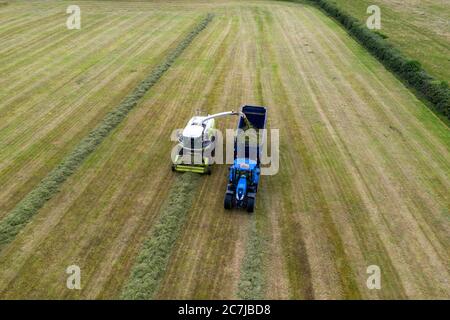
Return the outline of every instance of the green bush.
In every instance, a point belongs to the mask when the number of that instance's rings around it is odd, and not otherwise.
[[[400,78],[413,88],[425,98],[434,105],[436,111],[450,119],[450,91],[448,87],[435,79],[425,72],[418,61],[408,59],[384,39],[386,37],[378,32],[373,32],[355,18],[342,10],[334,3],[327,0],[309,0],[321,8],[330,16],[334,18],[344,26],[351,35],[355,38],[376,57],[390,70],[397,74]]]
[[[164,61],[153,70],[148,77],[141,82],[134,90],[134,91],[123,100],[116,109],[107,114],[103,120],[92,130],[58,166],[54,169],[29,193],[24,198],[0,223],[0,249],[5,245],[11,242],[19,232],[38,211],[52,196],[58,192],[60,187],[64,182],[82,163],[96,148],[112,130],[118,126],[119,124],[136,105],[149,89],[156,83],[194,39],[208,24],[213,18],[213,14],[209,14],[196,25],[182,41],[178,44],[176,48],[167,55]]]
[[[381,37],[381,38],[386,39],[389,37],[383,33],[379,31],[374,31],[374,33],[375,33]]]
[[[197,186],[200,180],[198,174],[190,173],[185,173],[178,177],[170,191],[166,202],[161,209],[159,220],[152,229],[140,252],[132,269],[130,277],[124,287],[121,297],[124,299],[152,299],[157,291],[165,272],[172,250],[179,235],[186,218],[188,212],[191,207]]]

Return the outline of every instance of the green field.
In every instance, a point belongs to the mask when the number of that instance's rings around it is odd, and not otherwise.
[[[0,247],[0,298],[93,299],[121,298],[138,258],[149,242],[168,250],[164,264],[147,267],[160,269],[152,298],[212,299],[221,298],[328,299],[450,298],[449,244],[450,240],[450,129],[334,21],[311,5],[274,1],[189,1],[163,2],[79,1],[82,12],[82,30],[67,30],[65,25],[67,1],[12,2],[0,7],[0,93],[0,226],[25,196],[112,110],[163,60],[209,12],[215,17],[196,37],[129,114],[61,186],[61,191],[51,198],[6,245]],[[273,176],[263,176],[258,193],[257,208],[253,216],[238,210],[230,212],[222,209],[228,167],[216,165],[211,176],[202,176],[188,188],[184,177],[170,171],[171,131],[182,128],[198,108],[210,113],[236,109],[245,103],[268,106],[268,127],[280,130],[280,172]],[[189,207],[180,209],[183,219],[170,221],[170,205],[179,190],[190,193]],[[376,264],[382,271],[382,290],[368,290],[366,267]],[[82,290],[68,290],[66,268],[74,264],[80,266]],[[384,32],[395,42],[395,30],[386,19]],[[219,120],[220,128],[234,128],[235,119]],[[159,239],[155,230],[168,232],[168,238]],[[439,55],[423,66],[432,69]],[[436,40],[444,49],[448,51],[448,42]],[[164,239],[175,239],[171,246]]]
[[[450,81],[450,4],[448,1],[436,0],[404,0],[400,1],[390,0],[334,0],[340,7],[353,16],[365,22],[369,14],[365,13],[369,5],[378,5],[381,10],[381,28],[380,32],[389,37],[388,41],[392,43],[409,57],[420,62],[426,71],[435,77],[440,80]]]

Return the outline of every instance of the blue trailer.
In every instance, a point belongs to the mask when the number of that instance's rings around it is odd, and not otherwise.
[[[238,139],[238,134],[249,127],[247,121],[250,123],[250,127],[258,132],[261,129],[266,129],[267,111],[266,107],[245,105],[241,110],[247,118],[240,117],[238,123],[238,130],[235,136],[234,147],[234,161],[233,165],[229,167],[229,173],[227,189],[224,201],[224,209],[241,208],[245,208],[250,213],[254,211],[258,186],[260,177],[260,161],[261,155],[265,141],[263,139],[265,135],[257,135],[257,144],[250,143],[244,139]]]

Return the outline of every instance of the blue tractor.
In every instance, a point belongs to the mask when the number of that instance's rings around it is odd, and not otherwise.
[[[241,110],[246,117],[240,117],[234,143],[234,163],[229,169],[228,183],[224,201],[224,205],[225,209],[240,208],[245,208],[250,213],[254,211],[255,207],[256,197],[260,176],[260,159],[265,136],[258,134],[260,129],[265,129],[267,116],[267,111],[265,107],[244,105]],[[255,129],[250,132],[257,135],[252,139],[248,139],[247,133],[249,129]],[[238,136],[242,134],[242,139]]]

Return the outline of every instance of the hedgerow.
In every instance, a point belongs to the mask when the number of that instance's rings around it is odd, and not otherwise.
[[[64,158],[60,164],[55,168],[30,192],[24,198],[0,223],[0,249],[6,244],[11,242],[19,232],[38,211],[51,197],[59,191],[60,187],[64,182],[82,163],[96,148],[114,128],[116,128],[119,124],[136,105],[149,89],[156,83],[194,39],[208,24],[213,18],[213,14],[208,14],[205,18],[201,20],[177,46],[168,54],[163,62],[153,69],[149,76],[140,83],[134,90],[134,91],[123,100],[116,109],[108,113],[105,117],[75,148],[68,156]]]
[[[435,79],[424,70],[418,61],[408,59],[403,54],[384,39],[386,36],[370,30],[358,20],[338,7],[338,5],[328,0],[308,0],[318,6],[325,12],[344,26],[351,35],[356,39],[386,67],[397,75],[418,93],[429,101],[433,105],[435,110],[450,119],[450,91],[448,83],[444,81],[439,81]]]
[[[161,209],[159,220],[150,231],[148,238],[144,243],[135,263],[133,267],[129,278],[123,289],[121,297],[124,299],[152,299],[157,291],[165,272],[170,256],[172,250],[178,237],[192,203],[199,180],[199,175],[192,173],[185,173],[178,177],[170,191],[166,202]]]

